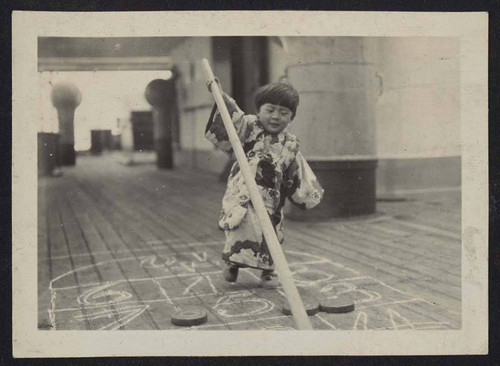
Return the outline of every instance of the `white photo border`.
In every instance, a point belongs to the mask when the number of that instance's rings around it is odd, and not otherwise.
[[[309,355],[389,355],[484,354],[488,352],[488,88],[488,13],[362,12],[240,11],[110,12],[32,12],[16,11],[12,13],[13,105],[12,143],[13,297],[13,350],[16,357],[156,356]],[[36,119],[37,61],[37,40],[40,36],[97,37],[204,36],[224,36],[228,35],[299,36],[434,37],[458,37],[460,41],[461,72],[462,200],[462,326],[461,330],[339,331],[216,331],[216,337],[209,331],[49,331],[37,329],[37,169],[36,130],[33,123]]]

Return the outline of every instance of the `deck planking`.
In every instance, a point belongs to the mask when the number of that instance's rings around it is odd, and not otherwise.
[[[197,305],[205,308],[209,314],[209,322],[189,329],[263,329],[282,330],[293,329],[292,317],[281,314],[281,306],[287,301],[282,290],[264,290],[259,285],[259,272],[250,269],[242,270],[236,284],[227,283],[219,276],[224,263],[220,259],[224,237],[216,225],[225,186],[213,176],[186,170],[160,171],[151,163],[129,167],[119,164],[111,154],[98,157],[80,157],[75,168],[64,170],[64,177],[39,179],[39,329],[185,329],[171,325],[169,313],[185,305]],[[460,327],[461,272],[460,217],[460,201],[457,193],[450,196],[442,195],[402,202],[380,202],[376,216],[346,220],[334,220],[318,223],[286,221],[284,250],[300,292],[305,296],[322,298],[346,292],[356,300],[358,310],[349,314],[319,314],[310,318],[315,329],[452,329]]]

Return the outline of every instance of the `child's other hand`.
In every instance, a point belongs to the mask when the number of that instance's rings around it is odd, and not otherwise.
[[[218,78],[216,77],[215,76],[213,80],[207,80],[206,83],[207,88],[209,92],[212,92],[212,86],[211,86],[214,81],[217,82],[218,85],[220,90],[222,91],[221,84]]]

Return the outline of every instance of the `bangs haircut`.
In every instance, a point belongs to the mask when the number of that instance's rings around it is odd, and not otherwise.
[[[273,83],[267,84],[258,88],[255,94],[254,101],[258,112],[262,105],[267,103],[277,105],[288,108],[292,111],[292,118],[294,118],[299,101],[299,96],[297,91],[291,84],[285,83],[279,82],[281,83]]]

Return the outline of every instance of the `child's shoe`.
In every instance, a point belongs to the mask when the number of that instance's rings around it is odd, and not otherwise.
[[[237,280],[239,268],[228,264],[224,269],[223,272],[223,276],[226,281],[230,282],[234,282]]]
[[[279,277],[277,273],[272,270],[263,270],[261,276],[261,283],[264,288],[273,289],[279,287]]]

